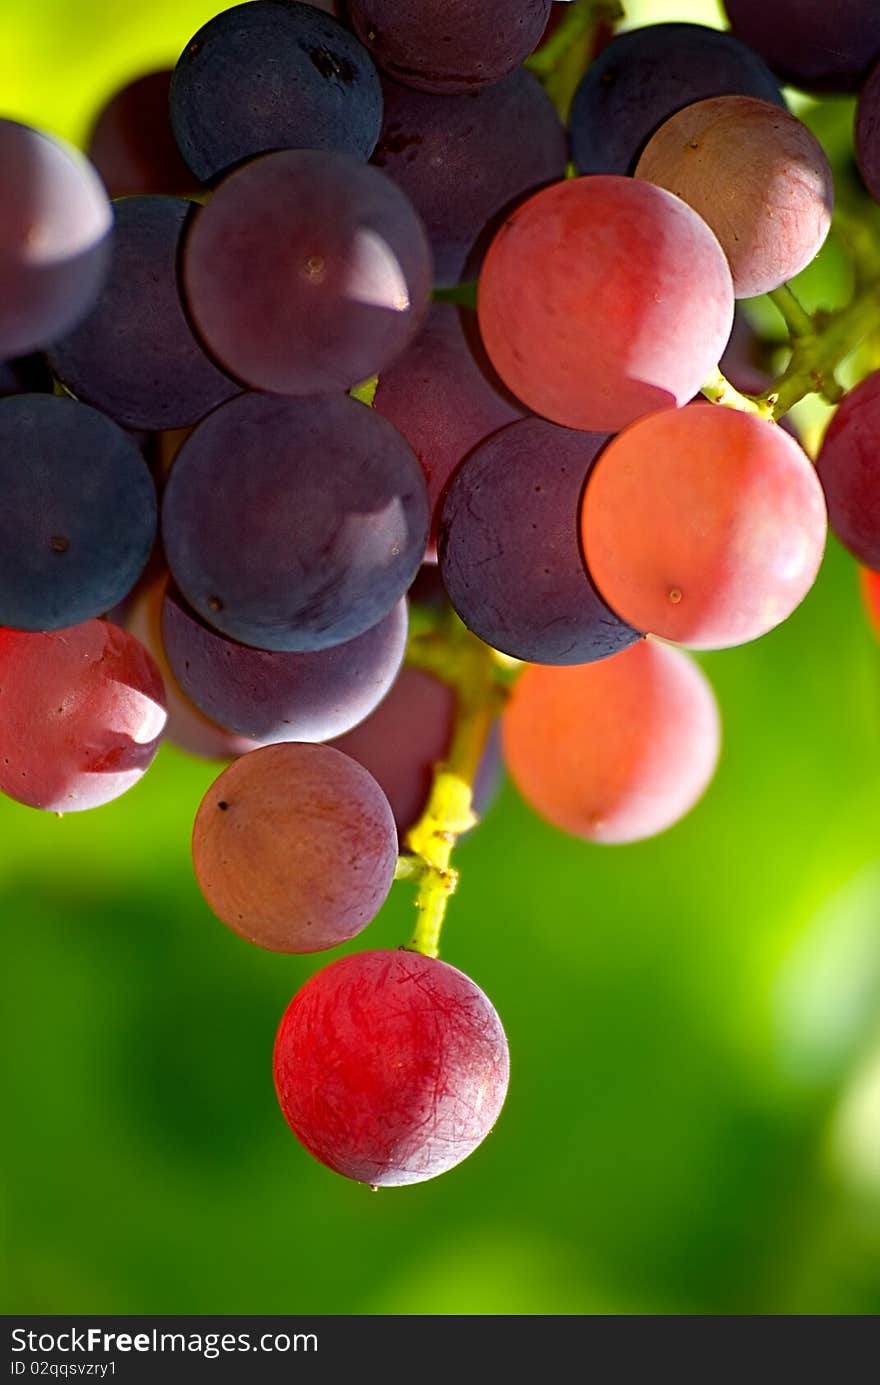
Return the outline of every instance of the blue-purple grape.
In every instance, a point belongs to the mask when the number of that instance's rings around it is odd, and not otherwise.
[[[610,656],[640,637],[608,608],[594,588],[584,564],[579,537],[579,507],[586,480],[608,436],[564,429],[538,419],[527,419],[503,429],[474,451],[455,472],[443,501],[438,544],[441,574],[451,602],[466,625],[489,645],[516,658],[539,664],[583,664]]]
[[[763,0],[724,0],[724,5],[733,33],[761,55],[776,73],[786,82],[809,91],[849,92],[856,91],[872,65],[880,58],[880,8],[875,0]]]
[[[240,386],[220,371],[205,353],[187,321],[178,286],[177,269],[186,223],[196,204],[180,198],[144,195],[124,198],[114,204],[115,228],[110,271],[94,308],[71,334],[54,344],[48,356],[55,374],[74,396],[101,409],[126,427],[154,430],[176,429],[190,425],[240,390]]]
[[[196,427],[176,458],[164,493],[162,525],[167,561],[178,588],[199,615],[229,637],[260,648],[304,652],[325,649],[357,637],[386,617],[405,593],[418,569],[427,539],[429,512],[425,483],[417,459],[399,433],[381,415],[345,395],[295,400],[247,393],[222,406]]]
[[[574,96],[570,119],[572,155],[579,173],[630,173],[650,136],[668,117],[692,102],[719,95],[736,94],[750,95],[784,105],[776,79],[761,58],[733,36],[694,23],[663,23],[632,30],[617,36],[588,68]]]
[[[383,82],[385,109],[382,132],[371,162],[383,169],[407,195],[426,226],[434,259],[436,283],[449,286],[476,273],[487,244],[505,213],[528,194],[565,176],[567,153],[565,132],[550,100],[537,80],[527,71],[519,70],[492,87],[475,89],[453,99],[416,91],[387,79]]]
[[[415,335],[427,309],[432,284],[430,252],[422,225],[405,195],[381,172],[341,154],[286,150],[256,160],[234,173],[195,217],[184,253],[184,288],[194,323],[210,350],[226,369],[252,386],[282,394],[301,395],[347,389],[384,369]]]
[[[298,0],[252,0],[218,13],[193,36],[179,59],[171,85],[171,120],[175,138],[187,165],[201,182],[210,182],[255,155],[281,149],[334,150],[367,160],[378,138],[382,115],[381,86],[373,62],[361,43],[332,16]]]
[[[855,129],[855,150],[859,169],[867,189],[875,201],[880,201],[880,62],[869,75],[859,95]]]
[[[212,721],[262,744],[284,741],[319,742],[344,734],[373,712],[391,687],[401,667],[407,636],[406,602],[401,600],[379,624],[351,641],[309,654],[259,650],[227,639],[198,619],[172,589],[165,594],[162,612],[162,643],[171,668],[183,691]]]
[[[115,423],[94,409],[73,400],[44,395],[19,395],[0,400],[0,593],[0,625],[29,630],[48,630],[75,625],[108,611],[128,594],[145,567],[155,538],[157,508],[154,484],[138,448]]]

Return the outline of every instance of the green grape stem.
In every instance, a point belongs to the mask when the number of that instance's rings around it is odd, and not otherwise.
[[[552,36],[524,64],[542,83],[564,122],[576,88],[593,55],[597,34],[605,25],[613,25],[624,17],[624,7],[618,0],[578,0],[568,5],[568,12]]]
[[[779,311],[789,331],[791,352],[787,365],[768,389],[760,395],[740,394],[718,369],[700,391],[711,401],[777,421],[809,394],[818,394],[832,405],[839,402],[845,391],[836,374],[840,367],[877,329],[880,318],[880,278],[869,280],[857,273],[855,295],[849,304],[832,312],[820,311],[810,314],[800,303],[787,284],[768,295]],[[848,242],[853,236],[852,227],[844,227],[843,238]]]
[[[473,808],[473,786],[490,730],[503,704],[506,689],[493,652],[457,622],[443,616],[432,629],[417,629],[407,648],[407,665],[425,670],[452,686],[457,702],[454,733],[446,761],[436,767],[429,798],[421,817],[406,835],[408,853],[399,857],[395,878],[416,883],[417,923],[408,948],[436,959],[448,901],[457,889],[458,873],[450,862],[458,838],[478,823]]]

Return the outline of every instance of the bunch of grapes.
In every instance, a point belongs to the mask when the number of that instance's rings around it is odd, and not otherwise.
[[[345,5],[253,0],[220,13],[188,41],[173,72],[150,73],[120,92],[98,117],[87,159],[48,134],[2,119],[0,135],[0,790],[21,803],[60,814],[108,803],[140,779],[165,735],[196,755],[229,761],[195,815],[193,854],[197,882],[216,916],[250,943],[285,953],[324,952],[360,935],[400,879],[415,885],[418,924],[407,948],[350,953],[319,970],[291,1001],[279,1028],[273,1066],[282,1113],[305,1147],[331,1169],[372,1186],[420,1182],[459,1164],[491,1131],[506,1096],[509,1050],[497,1013],[480,987],[437,955],[444,912],[458,880],[451,853],[490,795],[500,752],[520,792],[550,824],[594,843],[628,843],[668,829],[701,798],[719,758],[719,715],[710,683],[686,649],[717,650],[759,638],[787,619],[815,582],[828,523],[880,582],[880,375],[876,353],[879,256],[869,244],[880,177],[880,12],[874,0],[727,0],[730,31],[666,23],[612,35],[620,6],[600,0],[551,7],[550,0],[351,0]],[[848,191],[847,232],[857,274],[854,301],[836,314],[809,315],[786,285],[817,255],[832,226],[833,178],[822,146],[786,106],[780,80],[810,92],[860,90],[855,149],[864,185]],[[768,293],[790,329],[789,359],[775,379],[756,372],[757,338],[736,302]],[[781,418],[809,392],[839,405],[815,465]],[[857,347],[861,382],[847,394],[836,371]]]

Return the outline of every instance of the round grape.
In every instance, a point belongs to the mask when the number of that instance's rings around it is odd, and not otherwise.
[[[880,487],[877,462],[880,445],[880,371],[867,377],[845,396],[832,419],[824,438],[817,462],[818,475],[825,493],[830,526],[842,543],[862,562],[872,569],[880,569]]]
[[[107,270],[112,228],[112,209],[97,172],[74,148],[53,137],[12,120],[0,119],[0,202],[4,208],[0,224],[0,359],[19,356],[43,348],[75,326],[93,306]]]
[[[399,81],[422,90],[450,95],[496,82],[520,64],[540,42],[550,11],[550,0],[484,0],[479,4],[466,0],[380,0],[349,0],[348,9],[353,28],[380,67]]]
[[[772,0],[723,0],[732,31],[763,57],[786,82],[809,91],[851,92],[857,90],[869,68],[880,56],[880,11],[875,0]]]
[[[108,803],[132,787],[148,769],[156,753],[166,717],[162,675],[146,649],[130,633],[99,619],[53,632],[23,632],[0,628],[0,791],[28,806],[61,813],[88,809]]]
[[[198,189],[198,181],[185,164],[175,142],[170,123],[169,100],[172,72],[167,68],[142,75],[116,92],[99,113],[89,137],[87,153],[103,180],[111,198],[140,194],[165,194],[186,197]]]
[[[379,76],[366,50],[341,23],[311,5],[289,0],[251,0],[218,13],[195,34],[182,53],[172,79],[170,100],[171,124],[185,162],[200,181],[208,183],[242,162],[265,152],[281,149],[335,150],[365,160],[373,150],[381,127],[382,100]]]
[[[517,681],[502,722],[503,751],[508,768],[522,796],[544,819],[563,831],[597,843],[628,843],[661,833],[682,818],[702,796],[714,773],[720,749],[720,721],[712,688],[698,666],[681,650],[644,640],[604,661],[573,668],[528,667]]]
[[[583,501],[582,532],[586,560],[597,587],[611,607],[634,627],[695,648],[722,648],[756,639],[786,619],[810,590],[822,561],[827,524],[822,490],[811,463],[797,443],[781,429],[752,415],[706,403],[657,413],[636,423],[608,445],[591,475]]]
[[[668,189],[693,207],[715,232],[730,264],[736,298],[752,297],[776,289],[799,272],[815,257],[828,235],[834,199],[832,172],[823,150],[809,130],[794,117],[770,103],[743,96],[726,96],[698,102],[670,118],[651,139],[637,164],[636,177]]]
[[[493,1005],[472,980],[446,963],[411,952],[371,951],[341,958],[312,977],[292,1000],[280,1024],[274,1052],[275,1085],[282,1111],[294,1134],[314,1157],[341,1175],[374,1186],[399,1186],[425,1181],[449,1170],[471,1154],[491,1130],[501,1110],[508,1086],[509,1062],[506,1037]]]
[[[333,947],[357,935],[377,915],[392,885],[397,857],[397,835],[391,810],[379,785],[358,763],[331,747],[284,742],[260,748],[236,760],[213,784],[199,806],[193,833],[193,859],[199,887],[213,912],[236,933],[262,947],[286,953],[314,952]]]
[[[22,629],[45,630],[76,624],[110,610],[129,593],[147,563],[156,533],[157,502],[151,474],[133,441],[109,418],[80,402],[48,395],[19,395],[0,400],[0,491],[4,500],[0,516],[0,623]]]
[[[403,660],[407,635],[407,603],[401,600],[379,624],[353,640],[322,651],[302,654],[260,650],[228,640],[201,622],[172,590],[165,594],[162,612],[162,639],[168,660],[183,691],[215,722],[263,744],[281,741],[323,741],[346,733],[374,711],[393,684]]]
[[[510,216],[491,244],[479,281],[478,312],[483,339],[492,364],[515,395],[536,412],[564,426],[596,432],[615,432],[648,412],[690,400],[716,366],[732,328],[734,300],[729,268],[714,234],[693,210],[665,190],[627,178],[598,176],[570,180],[539,192]]]
[[[209,204],[195,216],[184,253],[184,286],[194,323],[217,360],[234,375],[259,389],[295,395],[345,390],[385,368],[415,335],[427,310],[431,289],[431,257],[425,233],[407,198],[387,176],[344,155],[285,150],[250,163],[226,179]]]
[[[248,393],[213,412],[194,430],[176,458],[163,497],[162,525],[167,562],[178,587],[197,614],[230,638],[265,649],[310,652],[351,641],[383,620],[403,596],[418,570],[427,539],[429,514],[426,487],[418,462],[401,436],[381,415],[345,395],[293,400]]]

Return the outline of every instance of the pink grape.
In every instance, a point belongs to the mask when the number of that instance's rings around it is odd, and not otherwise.
[[[618,176],[596,176],[569,180],[541,191],[512,213],[492,242],[480,278],[478,296],[479,324],[491,363],[514,394],[534,411],[564,426],[597,432],[616,432],[644,414],[689,400],[710,375],[725,347],[733,322],[733,288],[726,259],[712,231],[690,207],[669,193],[650,184]]]
[[[644,639],[607,659],[578,667],[529,666],[518,680],[501,724],[505,761],[522,796],[542,817],[563,831],[599,843],[627,843],[649,837],[670,827],[694,807],[712,778],[720,749],[720,723],[713,691],[700,669],[684,652]]]
[[[786,619],[811,589],[822,559],[827,527],[825,504],[815,470],[798,444],[780,428],[753,415],[706,403],[657,413],[633,425],[609,444],[590,476],[582,509],[582,535],[587,565],[602,596],[618,615],[636,628],[696,648],[723,648],[758,638]]]
[[[128,632],[103,620],[91,620],[80,625],[48,632],[26,632],[0,628],[0,791],[32,807],[58,812],[78,811],[106,804],[133,786],[149,767],[156,753],[166,717],[164,688],[159,670],[144,646]]]

